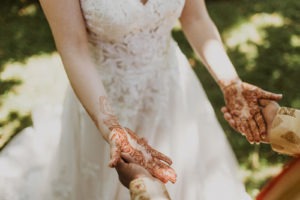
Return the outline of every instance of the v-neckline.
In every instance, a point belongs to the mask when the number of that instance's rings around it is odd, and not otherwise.
[[[138,0],[139,2],[142,6],[146,6],[149,2],[151,0]]]

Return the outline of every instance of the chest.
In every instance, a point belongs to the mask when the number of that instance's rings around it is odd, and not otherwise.
[[[122,34],[134,31],[139,29],[152,28],[156,26],[172,26],[177,19],[180,15],[184,5],[185,0],[149,0],[145,1],[141,0],[81,0],[81,6],[82,10],[86,23],[88,29],[97,35],[102,34],[102,35],[107,33],[112,34]]]

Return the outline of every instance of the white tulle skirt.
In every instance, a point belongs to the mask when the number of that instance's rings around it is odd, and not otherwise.
[[[104,140],[70,88],[67,93],[61,115],[59,110],[55,113],[52,109],[34,113],[34,127],[25,130],[16,137],[0,154],[0,200],[26,199],[31,200],[35,199],[64,200],[130,200],[129,191],[119,183],[116,171],[108,167],[109,155],[109,146]],[[167,188],[173,200],[241,200],[249,198],[246,193],[243,185],[237,175],[237,165],[235,157],[217,120],[213,109],[200,83],[188,63],[185,57],[175,44],[172,56],[172,63],[177,66],[178,76],[171,81],[167,105],[163,112],[154,121],[152,115],[142,121],[128,120],[126,126],[138,132],[141,136],[145,137],[152,146],[169,156],[173,159],[173,166],[179,177],[175,184],[168,183]]]

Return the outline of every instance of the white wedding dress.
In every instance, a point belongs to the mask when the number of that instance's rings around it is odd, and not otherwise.
[[[183,10],[184,0],[149,0],[144,4],[138,0],[80,0],[89,35],[91,50],[111,103],[122,125],[130,128],[147,139],[150,145],[172,158],[174,168],[179,176],[175,184],[168,183],[167,188],[173,200],[239,200],[248,199],[242,183],[237,177],[237,164],[234,156],[203,89],[188,62],[171,35],[171,29]],[[129,200],[129,191],[119,183],[115,170],[108,167],[109,157],[109,146],[104,140],[70,88],[65,101],[61,118],[60,142],[55,142],[58,130],[52,130],[48,123],[47,133],[39,133],[26,140],[25,133],[7,146],[0,156],[0,166],[9,168],[10,176],[2,172],[3,181],[0,185],[0,200],[31,200],[35,199],[44,200]]]

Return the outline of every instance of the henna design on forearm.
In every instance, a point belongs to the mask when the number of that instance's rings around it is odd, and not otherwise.
[[[111,107],[108,100],[107,101],[107,97],[103,96],[100,96],[99,98],[100,110],[101,112],[104,116],[103,122],[107,127],[110,130],[114,130],[112,129],[117,128],[121,127],[119,123],[118,118],[115,116]]]

